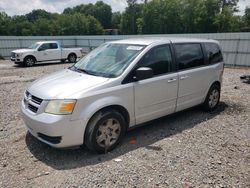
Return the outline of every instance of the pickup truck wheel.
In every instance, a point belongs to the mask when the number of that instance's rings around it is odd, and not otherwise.
[[[24,60],[24,64],[26,67],[30,67],[34,65],[36,61],[34,57],[26,57]]]
[[[69,62],[71,63],[75,63],[77,58],[75,54],[69,54],[68,59]]]
[[[106,153],[109,151],[113,150],[120,142],[124,136],[126,131],[126,122],[123,116],[118,112],[114,110],[110,109],[108,110],[100,111],[92,117],[87,127],[85,134],[85,145],[91,150],[100,153]]]
[[[210,111],[210,112],[216,109],[220,100],[220,87],[216,84],[215,84],[211,86],[209,90],[204,103],[203,104],[203,109],[206,111]]]

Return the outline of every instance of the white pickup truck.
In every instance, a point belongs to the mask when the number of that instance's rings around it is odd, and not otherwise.
[[[67,60],[71,63],[75,63],[77,59],[78,58],[82,57],[83,53],[83,52],[82,48],[61,48],[59,42],[55,41],[43,41],[39,42],[36,42],[26,49],[21,49],[15,50],[11,52],[11,60],[15,62],[17,64],[21,64],[28,67],[32,66],[36,63],[38,62],[59,61],[64,62]]]

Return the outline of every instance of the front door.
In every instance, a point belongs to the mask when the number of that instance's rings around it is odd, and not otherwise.
[[[61,49],[59,49],[57,44],[55,43],[45,43],[41,45],[38,50],[37,55],[37,60],[40,61],[47,61],[60,60],[61,58]]]
[[[149,67],[153,69],[154,75],[152,78],[147,79],[135,82],[134,84],[135,102],[135,112],[136,124],[138,124],[161,117],[174,112],[175,110],[177,98],[178,80],[178,73],[173,72],[172,65],[173,64],[171,50],[169,45],[163,45],[152,48],[147,54],[146,53],[138,64],[137,68],[142,67]]]
[[[49,56],[48,51],[50,47],[49,43],[45,43],[43,44],[38,48],[37,57],[37,61],[45,61],[49,60]]]

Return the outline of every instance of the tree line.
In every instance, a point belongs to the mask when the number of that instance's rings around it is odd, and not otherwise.
[[[237,6],[239,0],[146,0],[142,1],[134,0],[127,0],[128,7],[122,12],[112,12],[111,6],[101,1],[99,1],[94,4],[82,4],[72,8],[66,8],[61,14],[48,12],[44,10],[35,10],[25,15],[8,16],[5,12],[0,12],[0,35],[30,36],[63,35],[99,35],[104,34],[105,29],[118,29],[120,34],[160,34],[183,33],[205,33],[228,32],[239,32],[250,31],[250,7],[247,7],[243,16],[235,14],[239,11]]]

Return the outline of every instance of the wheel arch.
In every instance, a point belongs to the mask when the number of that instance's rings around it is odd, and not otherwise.
[[[221,90],[221,83],[217,80],[218,81],[214,81],[210,86],[209,89],[214,85],[220,86],[219,87]]]
[[[77,59],[77,54],[74,52],[69,52],[68,56],[67,57],[68,59],[70,55],[74,55]]]
[[[126,129],[128,129],[130,122],[130,118],[129,113],[127,109],[121,105],[119,105],[113,104],[115,105],[111,105],[103,107],[99,109],[91,115],[91,116],[88,120],[87,125],[88,127],[89,123],[93,117],[97,114],[102,111],[111,109],[116,111],[120,113],[125,119],[126,123]]]
[[[213,81],[207,89],[205,95],[203,99],[203,103],[205,101],[209,91],[212,86],[215,85],[219,86],[219,87],[221,91],[221,82],[218,80],[214,80],[216,81]]]

